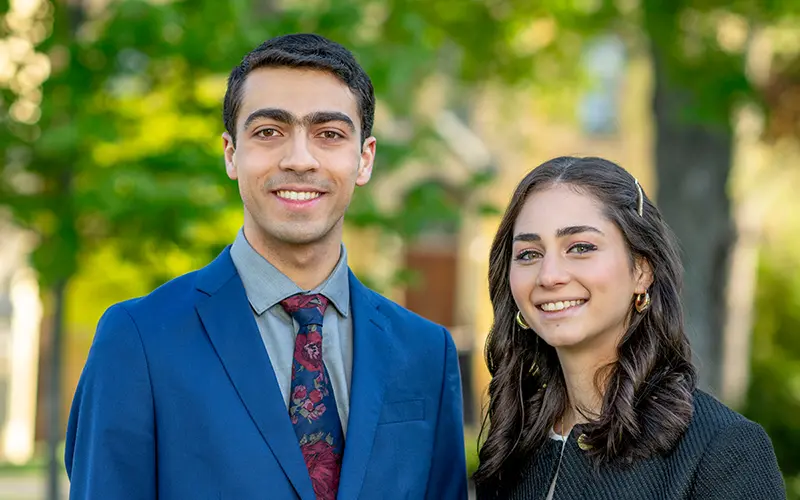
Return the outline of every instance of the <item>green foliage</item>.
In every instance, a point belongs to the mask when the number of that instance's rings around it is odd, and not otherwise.
[[[763,256],[760,263],[759,280],[756,302],[756,317],[753,336],[751,384],[743,414],[762,425],[772,440],[779,463],[787,481],[788,499],[800,499],[800,386],[800,338],[797,334],[800,329],[800,275],[796,271],[800,262],[800,256],[773,251]]]
[[[757,30],[797,16],[800,10],[797,2],[766,2],[699,0],[677,0],[668,2],[641,2],[641,9],[620,17],[627,22],[632,22],[649,41],[657,64],[662,65],[670,85],[687,91],[687,105],[681,110],[683,119],[688,122],[701,122],[709,126],[727,126],[737,105],[746,102],[764,105],[760,89],[755,87],[746,70],[746,58],[752,36]],[[627,32],[637,32],[636,28]]]
[[[674,81],[690,90],[693,97],[686,118],[726,123],[734,103],[754,95],[745,75],[743,52],[720,46],[714,24],[724,14],[764,23],[788,14],[790,7],[769,2],[756,9],[750,2],[644,2],[641,9],[622,9],[614,2],[483,2],[395,0],[318,0],[312,3],[235,1],[231,2],[193,1],[157,2],[123,0],[93,14],[44,0],[37,19],[51,33],[38,48],[50,56],[52,71],[42,90],[41,117],[31,124],[12,119],[9,110],[21,91],[12,85],[2,89],[0,151],[5,159],[0,177],[0,203],[11,208],[17,222],[42,236],[35,258],[45,284],[75,273],[78,254],[93,251],[99,243],[113,238],[133,258],[142,244],[178,244],[190,251],[211,252],[218,244],[197,249],[189,236],[196,224],[214,224],[215,215],[238,203],[234,184],[224,177],[219,146],[221,98],[226,74],[241,56],[266,38],[287,32],[316,31],[351,47],[372,77],[379,101],[393,119],[409,123],[410,137],[381,137],[375,175],[385,175],[411,159],[437,161],[429,144],[438,140],[425,117],[411,105],[424,82],[436,74],[452,89],[450,106],[468,106],[472,88],[494,80],[506,82],[559,82],[579,76],[579,65],[563,63],[578,58],[584,40],[602,32],[636,33],[635,24],[651,39]],[[449,224],[459,216],[445,192],[419,187],[424,191],[408,197],[393,214],[379,210],[369,189],[357,192],[349,222],[357,226],[375,226],[410,237],[432,224],[425,220],[434,216]],[[478,187],[471,181],[455,188],[465,194]],[[492,207],[479,207],[480,213],[496,213]]]
[[[179,245],[188,252],[212,254],[229,235],[221,231],[220,240],[200,245],[190,237],[198,226],[215,225],[218,215],[239,204],[235,184],[224,176],[219,135],[222,130],[220,111],[226,75],[245,53],[268,37],[289,32],[316,31],[351,47],[373,79],[378,100],[394,119],[409,123],[410,137],[381,137],[375,175],[385,175],[413,157],[435,161],[426,145],[438,140],[425,117],[412,105],[424,81],[437,74],[456,89],[453,105],[467,104],[471,87],[498,78],[508,82],[521,81],[534,75],[533,54],[516,41],[527,20],[548,15],[547,4],[536,8],[512,2],[503,7],[481,2],[426,2],[406,0],[282,2],[280,9],[272,2],[237,0],[232,2],[196,1],[154,2],[123,0],[96,12],[44,0],[36,17],[38,26],[51,32],[37,49],[50,57],[52,72],[43,85],[39,120],[20,120],[12,116],[9,106],[27,91],[12,83],[2,90],[0,153],[6,159],[0,167],[0,204],[11,208],[15,221],[41,236],[34,260],[45,285],[75,274],[80,255],[97,251],[99,245],[111,241],[130,259],[146,260],[142,249]],[[358,191],[349,222],[358,226],[375,226],[410,237],[427,226],[431,216],[455,221],[460,213],[443,192],[422,188],[393,213],[379,211],[369,189]],[[599,12],[576,13],[564,8],[552,10],[567,30],[590,26],[588,20]],[[548,43],[536,53],[538,60],[565,55],[558,44]],[[456,188],[465,193],[477,186],[472,180]]]

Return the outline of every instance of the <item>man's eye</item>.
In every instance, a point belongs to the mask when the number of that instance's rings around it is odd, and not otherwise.
[[[325,139],[333,140],[343,138],[343,136],[337,132],[333,131],[325,131],[321,133],[321,136]]]
[[[276,129],[270,128],[266,128],[260,130],[256,132],[256,135],[262,137],[274,137],[278,135],[278,131]]]

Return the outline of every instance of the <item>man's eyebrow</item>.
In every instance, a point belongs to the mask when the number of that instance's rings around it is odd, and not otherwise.
[[[307,126],[333,122],[341,122],[345,124],[351,132],[355,132],[355,125],[353,121],[347,114],[337,111],[319,111],[313,112],[301,118],[286,110],[275,108],[261,108],[250,113],[244,123],[243,128],[246,129],[254,122],[260,119],[273,120],[288,125],[293,125],[302,124]]]
[[[273,120],[279,122],[289,125],[292,125],[298,122],[297,118],[291,113],[285,110],[276,108],[262,108],[256,110],[249,114],[242,127],[246,129],[255,121],[261,119]]]
[[[355,132],[356,130],[353,120],[346,114],[338,111],[317,111],[319,112],[314,112],[304,117],[302,121],[307,125],[317,125],[332,122],[342,122],[348,127],[351,132]]]

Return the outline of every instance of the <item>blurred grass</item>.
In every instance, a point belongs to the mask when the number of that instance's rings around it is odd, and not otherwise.
[[[477,442],[479,429],[469,427],[465,429],[465,449],[467,469],[467,474],[470,479],[478,467],[479,463]]]

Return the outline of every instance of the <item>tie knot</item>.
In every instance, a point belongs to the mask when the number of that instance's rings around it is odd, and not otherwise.
[[[316,324],[321,326],[323,323],[323,316],[328,304],[328,299],[320,294],[296,294],[279,302],[286,312],[302,326],[307,326],[311,324]]]

